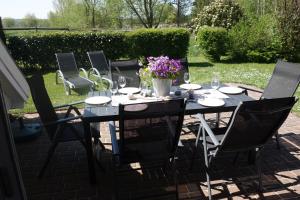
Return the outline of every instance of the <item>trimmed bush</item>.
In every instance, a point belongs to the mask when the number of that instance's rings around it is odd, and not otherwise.
[[[127,36],[128,46],[132,46],[131,51],[129,57],[144,57],[155,56],[155,57],[163,55],[168,56],[172,58],[181,58],[186,57],[188,49],[189,39],[189,32],[184,29],[141,29],[136,31],[128,33]]]
[[[201,27],[198,32],[197,37],[197,41],[200,47],[203,51],[205,53],[206,57],[212,60],[213,61],[219,61],[221,56],[225,55],[227,46],[228,36],[227,30],[225,28],[217,27]]]
[[[111,59],[115,59],[119,57],[119,55],[123,56],[126,49],[124,45],[124,34],[120,33],[74,33],[66,32],[64,33],[47,33],[17,36],[10,36],[8,39],[8,46],[12,55],[17,62],[17,63],[21,68],[30,70],[35,69],[43,69],[47,70],[57,68],[55,53],[66,52],[74,52],[78,66],[79,67],[83,67],[89,65],[86,53],[88,51],[99,50],[104,49],[107,56]]]
[[[43,69],[43,70],[56,69],[57,67],[56,60],[54,54],[58,52],[74,52],[78,66],[79,67],[85,67],[89,68],[88,58],[86,54],[87,51],[104,50],[105,53],[108,59],[131,58],[136,58],[150,56],[167,55],[176,58],[186,57],[189,43],[189,32],[184,29],[156,29],[154,30],[139,30],[131,32],[112,32],[108,33],[82,32],[39,33],[29,35],[25,34],[24,35],[10,36],[7,38],[8,42],[8,47],[10,50],[12,55],[22,70]]]

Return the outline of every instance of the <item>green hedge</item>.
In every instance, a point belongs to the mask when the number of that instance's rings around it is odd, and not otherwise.
[[[128,46],[132,46],[129,56],[132,57],[145,57],[154,56],[167,55],[173,58],[182,58],[187,56],[188,47],[189,43],[189,32],[184,29],[141,29],[136,31],[128,33],[127,36]]]
[[[225,28],[217,27],[202,27],[198,30],[197,37],[197,41],[200,47],[208,58],[214,61],[219,61],[221,56],[225,55],[227,46],[228,36],[227,30]]]
[[[7,39],[8,43],[8,47],[17,63],[23,70],[41,69],[45,70],[56,69],[57,66],[54,54],[58,52],[74,52],[79,67],[89,67],[88,59],[86,53],[88,51],[103,50],[108,58],[108,59],[131,58],[138,58],[152,56],[167,55],[174,58],[186,57],[189,43],[189,32],[184,29],[143,29],[130,32],[112,32],[108,33],[82,32],[39,33],[19,35],[15,36],[9,36]]]

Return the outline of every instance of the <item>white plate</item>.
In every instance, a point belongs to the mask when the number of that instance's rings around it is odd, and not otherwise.
[[[86,105],[87,104],[94,105],[98,105],[105,104],[111,101],[111,98],[110,97],[102,96],[93,96],[95,97],[90,97],[85,100]]]
[[[244,90],[244,89],[236,87],[222,87],[218,89],[220,90],[219,91],[226,94],[239,94],[243,92]]]
[[[223,106],[225,103],[225,101],[221,99],[213,98],[205,98],[203,99],[198,99],[198,101],[197,102],[202,105],[205,106],[210,107],[214,107]]]
[[[118,91],[123,94],[129,94],[127,93],[133,94],[141,92],[140,91],[140,89],[135,87],[125,87],[118,90]]]
[[[201,88],[201,85],[197,84],[184,84],[180,85],[180,88],[188,90],[196,90]]]

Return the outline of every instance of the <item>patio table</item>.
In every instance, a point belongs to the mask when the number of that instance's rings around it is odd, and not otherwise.
[[[96,183],[96,176],[94,162],[94,158],[93,153],[90,127],[90,123],[97,122],[117,121],[119,119],[118,106],[113,106],[109,103],[105,105],[97,106],[86,105],[84,110],[83,117],[83,122],[87,147],[87,155],[89,171],[89,176],[91,184]],[[201,113],[201,114],[214,113],[227,112],[234,111],[235,109],[241,101],[245,101],[254,100],[248,96],[243,93],[239,94],[232,95],[226,94],[229,98],[222,99],[225,101],[225,105],[218,107],[206,107],[199,104],[195,101],[188,101],[186,106],[186,110],[185,115],[191,115]],[[89,96],[111,96],[111,93],[108,91],[95,91],[89,93]],[[210,85],[203,85],[202,88],[205,89],[210,89]],[[179,89],[178,87],[172,87],[171,91],[175,91]]]

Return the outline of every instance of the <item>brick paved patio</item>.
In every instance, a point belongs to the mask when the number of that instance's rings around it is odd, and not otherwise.
[[[89,184],[87,164],[85,151],[79,142],[71,142],[59,145],[53,157],[43,178],[39,180],[36,176],[46,155],[50,143],[45,133],[35,140],[17,145],[22,172],[23,177],[28,196],[30,200],[78,199],[82,200],[103,199],[111,199],[112,189],[111,155],[107,125],[107,123],[101,124],[102,140],[107,145],[107,150],[101,154],[101,160],[106,170],[104,174],[97,166],[97,184],[93,186]],[[281,150],[276,149],[275,140],[269,142],[262,154],[263,190],[262,194],[257,192],[257,178],[254,166],[248,166],[246,156],[240,156],[238,163],[234,166],[232,165],[233,155],[224,155],[220,160],[214,171],[212,179],[213,195],[214,199],[300,199],[300,118],[291,113],[289,118],[280,130]],[[205,182],[205,175],[202,168],[204,163],[201,150],[198,150],[194,167],[190,170],[190,162],[195,140],[195,135],[191,133],[184,133],[181,138],[184,146],[178,150],[179,194],[180,199],[205,199],[207,195],[207,190]],[[165,189],[166,178],[159,178],[159,174],[128,172],[120,177],[120,194],[125,199],[129,199],[138,194],[147,194],[164,191]],[[172,199],[171,197],[156,199]]]

